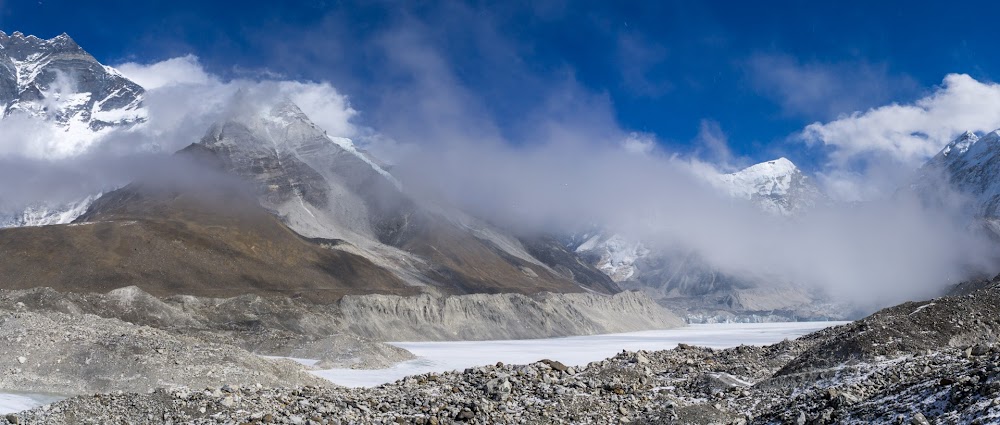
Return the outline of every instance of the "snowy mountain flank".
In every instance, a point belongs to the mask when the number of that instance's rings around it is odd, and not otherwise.
[[[8,35],[0,30],[0,104],[4,124],[36,130],[28,133],[35,139],[13,141],[17,145],[25,145],[25,156],[41,159],[58,159],[79,155],[114,130],[131,128],[146,121],[147,112],[143,105],[144,89],[110,67],[101,64],[65,34],[47,40],[17,32]],[[81,193],[77,199],[69,201],[40,200],[30,205],[5,205],[0,213],[0,228],[71,223],[100,195]]]
[[[966,208],[975,221],[974,225],[980,226],[1000,237],[1000,177],[1000,136],[1000,130],[995,130],[980,137],[971,132],[966,132],[947,145],[921,168],[913,188],[927,200],[934,202],[948,202],[941,198],[949,196],[953,191],[965,197]]]
[[[69,156],[80,153],[113,128],[129,127],[146,120],[146,112],[142,104],[144,89],[123,76],[112,68],[101,64],[65,34],[47,40],[15,32],[9,35],[0,31],[0,101],[5,119],[15,117],[31,117],[48,124],[57,136],[46,141],[35,155],[48,158]]]
[[[89,207],[101,195],[92,195],[84,198],[78,201],[54,206],[44,203],[30,206],[16,213],[4,215],[0,215],[0,228],[41,226],[71,223],[86,212]]]
[[[637,240],[631,240],[619,234],[596,231],[577,244],[570,243],[570,247],[624,288],[643,291],[676,311],[684,311],[692,321],[743,320],[751,321],[841,317],[824,304],[817,305],[817,296],[804,289],[789,285],[779,285],[769,282],[765,288],[751,278],[728,275],[719,271],[703,260],[697,252],[678,247],[669,249],[652,249],[650,244]],[[765,213],[791,218],[827,201],[823,194],[801,170],[785,157],[753,165],[733,173],[708,176],[708,183],[736,201],[750,203]]]
[[[815,206],[824,197],[819,190],[802,171],[789,160],[784,157],[756,164],[734,173],[720,175],[717,185],[734,198],[749,200],[764,211],[777,215],[790,216],[797,214]]]

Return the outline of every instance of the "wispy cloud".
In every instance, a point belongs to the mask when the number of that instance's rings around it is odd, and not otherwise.
[[[731,171],[737,165],[733,163],[733,155],[729,145],[728,138],[717,121],[708,119],[704,119],[700,122],[698,135],[696,141],[702,150],[701,156],[706,160],[717,165],[720,169]]]
[[[782,54],[754,54],[745,63],[746,71],[752,85],[762,94],[776,101],[785,115],[813,119],[831,119],[843,114],[847,114],[885,103],[900,95],[914,92],[918,85],[909,76],[892,74],[886,64],[875,64],[864,61],[828,63],[820,62],[805,62],[791,56]]]
[[[697,129],[704,153],[719,166],[664,152],[650,134],[621,124],[610,93],[581,84],[572,68],[536,70],[519,60],[523,46],[506,36],[487,12],[462,4],[445,4],[447,29],[401,10],[383,26],[338,42],[338,16],[323,20],[322,27],[265,35],[276,40],[267,51],[297,48],[306,54],[272,57],[300,61],[303,67],[321,61],[329,70],[342,63],[343,72],[365,76],[344,79],[349,92],[336,83],[247,78],[228,80],[205,71],[195,57],[185,56],[158,63],[122,66],[125,73],[146,82],[150,120],[141,132],[105,141],[105,152],[128,152],[131,145],[156,142],[166,153],[198,140],[224,109],[223,104],[240,87],[249,87],[274,96],[291,96],[316,123],[337,136],[360,137],[394,158],[393,172],[418,199],[438,199],[517,230],[568,230],[595,222],[658,246],[696,250],[718,270],[775,281],[791,281],[815,286],[848,299],[889,302],[927,294],[971,265],[982,266],[987,248],[947,211],[925,210],[909,199],[880,201],[860,207],[826,209],[790,222],[770,217],[722,195],[707,181],[733,160],[722,125],[706,119]],[[757,58],[759,83],[792,114],[827,117],[886,101],[884,96],[853,98],[840,92],[866,88],[844,81],[855,77],[877,87],[884,69],[874,66],[860,72],[803,63],[787,58]],[[855,141],[851,132],[869,126],[862,134],[899,133],[888,119],[867,117],[901,109],[937,110],[940,100],[922,100],[916,105],[892,105],[808,128],[803,137],[831,148],[837,165],[859,153],[894,150],[892,143]],[[484,56],[473,65],[452,59],[456,51]],[[336,50],[353,41],[360,47],[353,59]],[[344,96],[347,92],[364,93],[363,107]],[[947,81],[944,93],[968,84]],[[843,180],[836,165],[831,165],[830,178]],[[112,162],[127,164],[129,155],[117,155]],[[953,114],[932,114],[917,118],[950,118]],[[463,33],[469,38],[455,41],[448,34]],[[794,89],[821,86],[802,95]],[[85,163],[61,164],[65,170]],[[841,106],[822,107],[827,101]]]
[[[66,154],[57,146],[72,141],[74,136],[46,121],[28,115],[16,115],[0,120],[0,181],[16,181],[20,184],[0,185],[0,208],[17,209],[31,203],[61,203],[115,188],[155,171],[165,175],[169,156],[176,151],[201,139],[212,124],[221,119],[234,95],[240,89],[248,90],[265,99],[289,98],[295,102],[319,125],[335,136],[354,137],[371,131],[353,123],[357,114],[345,96],[328,83],[275,80],[226,80],[205,70],[194,56],[183,56],[149,64],[127,63],[120,66],[122,74],[147,85],[143,101],[148,113],[146,122],[130,128],[120,128],[103,132],[85,148]]]

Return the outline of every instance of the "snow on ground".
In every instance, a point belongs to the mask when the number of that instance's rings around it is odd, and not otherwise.
[[[715,324],[693,325],[676,329],[574,337],[524,340],[430,342],[396,342],[391,344],[409,350],[419,358],[386,369],[370,370],[336,369],[316,370],[312,373],[338,384],[350,387],[370,387],[394,381],[409,375],[464,369],[470,367],[494,364],[499,361],[511,364],[527,364],[546,358],[560,361],[573,367],[610,357],[623,350],[658,350],[674,348],[679,343],[718,348],[727,348],[743,344],[752,345],[765,345],[800,336],[827,327],[842,324],[847,322],[791,322],[789,323]],[[8,393],[0,392],[0,414],[17,412],[64,399],[58,395],[42,394]],[[293,360],[307,366],[315,366],[316,360],[293,358]]]
[[[431,372],[442,372],[503,362],[510,364],[528,364],[545,358],[559,361],[570,366],[578,366],[610,357],[623,350],[660,350],[674,348],[679,343],[718,348],[727,348],[739,345],[766,345],[797,337],[827,327],[842,324],[847,322],[791,322],[785,323],[718,324],[692,325],[677,329],[559,338],[526,340],[426,342],[395,342],[391,344],[411,351],[417,358],[387,369],[365,370],[341,369],[316,370],[312,372],[337,384],[352,387],[371,387],[395,381],[406,376]]]
[[[50,403],[64,399],[67,397],[45,394],[9,393],[4,393],[0,392],[0,414],[5,414],[17,412],[33,408],[41,405]]]

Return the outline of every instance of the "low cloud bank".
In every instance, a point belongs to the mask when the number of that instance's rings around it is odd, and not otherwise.
[[[383,110],[378,114],[384,121],[364,122],[343,93],[327,82],[225,80],[206,72],[191,55],[153,64],[122,64],[122,74],[147,85],[148,122],[131,129],[112,132],[84,154],[71,158],[30,157],[6,141],[0,154],[0,178],[23,183],[3,186],[0,196],[8,204],[64,200],[123,184],[149,174],[152,165],[198,139],[226,112],[226,103],[241,89],[267,100],[287,96],[330,135],[355,138],[359,144],[394,162],[391,170],[416,197],[455,206],[520,232],[575,232],[596,225],[657,248],[694,250],[719,271],[777,284],[796,283],[819,288],[840,299],[872,307],[936,294],[945,284],[978,272],[995,272],[990,242],[968,230],[961,202],[930,207],[906,191],[861,203],[832,203],[792,219],[767,215],[748,203],[722,194],[711,181],[733,166],[725,135],[716,122],[704,121],[701,135],[715,163],[663,151],[653,136],[619,127],[606,96],[585,91],[571,77],[552,85],[545,102],[528,111],[516,138],[503,135],[484,107],[440,68],[421,65],[435,58],[409,55],[405,63],[394,64],[419,76],[399,92],[402,99],[415,99],[419,93],[436,96],[424,102],[408,102],[393,118]],[[832,147],[831,161],[819,176],[824,186],[856,195],[873,175],[871,170],[840,166],[869,152],[887,154],[895,164],[911,165],[936,152],[956,132],[1000,126],[984,114],[966,118],[962,104],[984,90],[989,103],[994,86],[951,74],[937,92],[913,105],[891,105],[805,128],[803,139]],[[5,136],[27,146],[51,136],[41,125],[4,120]],[[891,180],[905,181],[904,173],[896,173]],[[926,123],[951,121],[943,127]]]

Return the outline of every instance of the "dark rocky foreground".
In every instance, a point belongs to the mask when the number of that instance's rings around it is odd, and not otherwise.
[[[798,339],[764,347],[743,346],[722,350],[685,346],[658,352],[628,352],[576,369],[545,360],[529,365],[493,365],[449,373],[421,375],[371,389],[350,389],[333,387],[263,388],[257,386],[160,389],[146,394],[108,394],[78,397],[6,417],[14,423],[423,423],[782,423],[805,424],[850,423],[1000,423],[1000,348],[993,345],[1000,330],[1000,279],[991,284],[970,294],[895,306],[848,325],[826,329]]]

